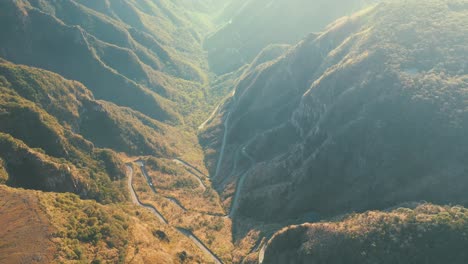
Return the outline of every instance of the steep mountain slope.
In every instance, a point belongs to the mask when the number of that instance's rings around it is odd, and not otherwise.
[[[75,81],[69,81],[58,75],[47,71],[25,66],[19,66],[0,59],[0,122],[2,166],[5,170],[1,178],[9,185],[19,187],[59,192],[73,192],[85,197],[107,202],[125,199],[118,187],[119,183],[111,181],[125,177],[123,165],[111,150],[104,150],[99,148],[106,148],[132,155],[151,155],[168,158],[183,157],[197,159],[196,138],[167,125],[161,123],[128,108],[123,108],[107,102],[95,100],[92,93],[83,85]]]
[[[331,24],[324,34],[310,36],[277,61],[259,66],[239,82],[236,93],[226,111],[227,139],[216,180],[226,196],[232,194],[232,184],[237,184],[238,195],[232,195],[238,203],[237,215],[270,222],[294,219],[314,212],[324,216],[376,208],[386,208],[405,201],[422,200],[443,204],[468,202],[464,191],[468,184],[466,176],[468,155],[466,145],[468,132],[467,53],[467,9],[464,1],[416,1],[392,1]]]
[[[108,102],[95,100],[92,93],[79,82],[67,80],[52,72],[26,66],[17,65],[0,59],[0,166],[0,206],[0,223],[12,225],[1,234],[6,240],[0,242],[0,261],[13,262],[17,259],[32,259],[38,263],[66,263],[70,262],[97,263],[168,263],[183,262],[208,263],[210,259],[189,237],[178,231],[177,227],[156,222],[151,212],[128,203],[128,186],[122,179],[129,176],[122,161],[125,156],[149,155],[166,158],[168,162],[180,157],[200,167],[202,159],[195,136],[159,122],[131,109],[120,107]],[[210,205],[215,204],[218,214],[222,214],[222,208],[214,199],[216,193],[209,187],[204,190],[206,199],[211,198]],[[191,222],[183,225],[189,228],[200,223],[190,218]],[[211,208],[197,203],[198,207],[210,213]],[[30,229],[22,218],[27,218],[34,226]],[[56,194],[62,192],[80,194],[80,197],[70,194]],[[197,218],[206,217],[203,213],[197,213]],[[183,188],[177,186],[174,191],[181,192]],[[46,192],[33,192],[25,189],[41,190]],[[118,155],[114,152],[121,151],[125,154]],[[231,221],[217,216],[222,221]],[[98,146],[110,148],[101,150]],[[95,201],[85,201],[81,199],[91,199]],[[211,234],[218,232],[209,230]]]
[[[2,95],[0,102],[1,113],[0,122],[0,155],[4,163],[4,167],[8,176],[6,183],[11,186],[60,192],[74,192],[85,198],[92,198],[103,202],[120,201],[126,198],[118,189],[118,180],[123,177],[123,165],[113,158],[114,153],[95,148],[92,143],[64,128],[51,116],[31,102],[22,98],[13,91],[0,87]],[[113,175],[109,175],[112,170]]]
[[[131,108],[157,120],[177,124],[183,123],[181,115],[187,115],[200,109],[205,101],[198,94],[202,92],[208,81],[206,75],[207,67],[201,46],[202,35],[211,25],[208,19],[203,19],[203,13],[196,17],[197,11],[185,12],[184,6],[178,6],[169,1],[106,1],[68,0],[54,1],[23,0],[19,1],[2,1],[0,21],[2,33],[0,56],[12,62],[43,68],[58,73],[67,78],[77,80],[91,89],[97,98]],[[197,27],[190,24],[197,23]]]
[[[180,155],[187,151],[186,146],[188,136],[182,134],[176,129],[148,117],[131,109],[117,106],[109,102],[96,100],[91,92],[79,82],[67,80],[56,74],[35,68],[16,65],[0,59],[0,83],[17,93],[22,97],[33,102],[52,116],[64,127],[84,137],[99,147],[112,149],[118,151],[125,152],[131,155],[151,155],[169,157]],[[41,138],[44,147],[52,147],[54,143],[45,142],[41,135],[34,135]],[[19,126],[21,122],[12,122],[10,126]],[[18,132],[27,132],[27,130],[17,127]]]
[[[325,26],[341,16],[350,14],[371,1],[355,0],[348,1],[338,0],[322,0],[318,1],[296,0],[253,0],[251,1],[232,1],[226,8],[221,17],[228,21],[225,26],[207,38],[204,44],[209,53],[209,59],[212,70],[218,73],[224,73],[234,70],[243,65],[250,62],[261,50],[270,44],[294,44],[310,33],[323,30]]]
[[[462,207],[443,207],[426,204],[422,204],[413,209],[402,208],[389,212],[370,212],[360,215],[353,215],[339,221],[327,223],[308,224],[287,228],[277,233],[268,244],[263,263],[383,263],[446,263],[457,264],[466,263],[468,255],[464,249],[468,246],[468,237],[466,233],[468,226],[468,210]]]

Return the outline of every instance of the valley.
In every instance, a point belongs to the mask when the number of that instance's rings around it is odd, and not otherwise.
[[[0,263],[231,263],[256,264],[283,263],[433,263],[464,264],[468,259],[465,248],[468,244],[468,177],[468,64],[468,4],[466,0],[354,0],[350,1],[260,0],[157,0],[6,0],[0,2],[0,202],[0,222],[9,227],[0,232]]]

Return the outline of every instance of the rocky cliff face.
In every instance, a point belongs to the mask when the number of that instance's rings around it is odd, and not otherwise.
[[[385,208],[403,201],[424,200],[439,203],[468,203],[463,191],[468,185],[466,178],[468,155],[466,145],[468,128],[466,63],[468,56],[465,46],[468,34],[464,25],[468,23],[466,6],[456,1],[402,2],[384,3],[355,15],[338,20],[323,34],[311,35],[274,63],[259,66],[240,81],[230,111],[227,146],[228,156],[243,148],[256,163],[247,172],[240,196],[238,215],[266,221],[284,220],[315,212],[325,216],[376,208]],[[227,188],[232,169],[232,158],[221,163],[220,188]],[[237,158],[238,164],[249,168],[244,155]],[[237,175],[242,175],[242,166],[237,168]]]

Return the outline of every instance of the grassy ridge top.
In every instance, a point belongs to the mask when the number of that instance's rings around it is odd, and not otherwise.
[[[468,209],[461,207],[444,207],[428,204],[422,204],[413,209],[405,208],[396,209],[390,212],[370,212],[348,216],[342,220],[334,222],[308,224],[286,228],[275,235],[269,243],[266,251],[264,263],[282,263],[290,261],[297,263],[433,263],[449,263],[453,264],[464,263],[468,260],[468,255],[464,249],[468,246]]]

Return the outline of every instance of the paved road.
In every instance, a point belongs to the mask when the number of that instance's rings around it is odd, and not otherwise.
[[[220,167],[221,167],[224,156],[224,152],[227,140],[228,132],[228,125],[230,120],[231,112],[229,112],[224,122],[224,131],[223,140],[221,146],[220,153],[217,164],[214,178],[217,178],[219,175]]]
[[[134,172],[132,167],[131,166],[127,164],[126,167],[127,167],[128,179],[128,186],[131,196],[132,202],[135,204],[148,209],[164,224],[168,224],[168,222],[164,217],[154,206],[147,204],[141,202],[138,197],[132,183],[133,179]]]
[[[198,130],[203,130],[206,125],[215,115],[218,111],[219,107],[223,104],[221,103],[219,104],[218,105],[207,119],[207,120],[202,123],[198,128]]]
[[[204,192],[207,189],[200,176],[201,175],[204,177],[206,177],[203,173],[196,168],[190,164],[182,160],[178,159],[173,159],[173,161],[177,163],[186,167],[188,172],[194,176],[195,176],[200,185]],[[194,169],[197,173],[193,172]]]
[[[234,196],[230,210],[229,215],[231,219],[233,217],[238,206],[240,194],[244,184],[247,175],[251,168],[252,169],[256,162],[255,161],[253,157],[247,152],[246,147],[258,136],[254,136],[256,137],[253,137],[246,143],[241,147],[241,154],[250,161],[250,168],[242,174],[237,184]]]
[[[224,155],[225,146],[227,141],[228,131],[228,127],[231,115],[231,110],[229,110],[228,114],[223,124],[224,128],[223,140],[221,146],[220,150],[220,154],[218,160],[215,173],[214,178],[217,178],[219,173],[220,167],[221,166]],[[233,99],[235,104],[236,102],[235,97],[236,91],[237,90],[234,90],[231,95],[232,101]]]
[[[179,227],[176,229],[187,237],[191,239],[195,244],[207,254],[211,256],[216,264],[222,264],[223,262],[207,247],[190,231]]]
[[[154,206],[147,204],[141,202],[138,197],[133,187],[132,183],[134,172],[132,167],[127,163],[128,183],[128,187],[131,194],[131,198],[133,203],[140,206],[148,209],[163,223],[169,225],[169,223],[164,217]],[[197,237],[191,232],[187,230],[182,228],[176,227],[179,232],[190,239],[196,244],[198,248],[211,257],[216,264],[224,264],[204,243]],[[143,161],[139,160],[136,162],[142,170],[142,172],[147,179],[148,183],[152,182],[148,180],[148,176],[145,169]],[[150,186],[154,192],[156,192],[154,186]]]
[[[144,162],[141,160],[137,160],[136,163],[137,164],[139,165],[142,173],[144,177],[145,177],[150,188],[152,189],[153,193],[158,194],[158,193],[154,184],[148,174],[146,170]],[[166,199],[170,201],[182,210],[184,211],[188,211],[187,210],[176,198],[163,196]]]
[[[267,247],[267,243],[269,242],[265,242],[263,246],[261,248],[259,252],[258,259],[258,260],[260,264],[263,263],[264,258],[266,249]]]

